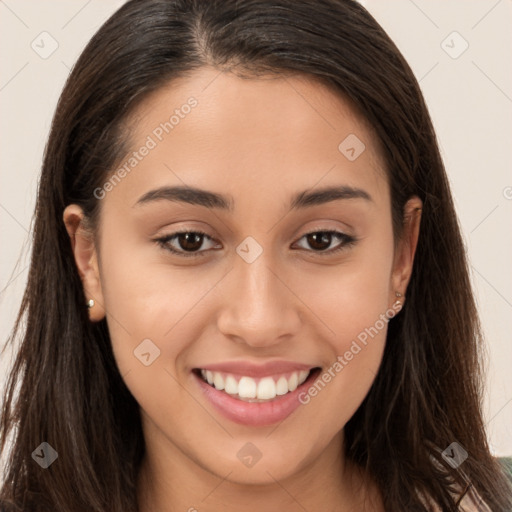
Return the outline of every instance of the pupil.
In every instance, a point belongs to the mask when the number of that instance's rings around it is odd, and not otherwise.
[[[331,234],[326,232],[318,232],[320,233],[315,233],[308,235],[308,242],[312,248],[320,249],[324,249],[330,245]]]
[[[180,235],[179,239],[181,248],[187,251],[192,251],[196,250],[200,248],[202,243],[202,235],[197,233],[185,233]],[[181,243],[183,239],[185,239],[185,243]]]

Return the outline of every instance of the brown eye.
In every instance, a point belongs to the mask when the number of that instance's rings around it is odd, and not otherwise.
[[[306,235],[307,242],[311,247],[315,249],[322,250],[327,249],[331,243],[332,239],[332,234],[325,232],[320,232],[316,233],[313,233]]]
[[[190,233],[181,233],[177,236],[176,240],[177,240],[180,247],[186,251],[194,251],[199,250],[202,245],[203,241],[203,235],[198,233],[192,232]]]
[[[213,243],[213,239],[205,233],[200,231],[182,231],[167,235],[156,240],[159,245],[172,253],[187,257],[188,256],[204,255],[207,250],[200,250],[206,239]]]
[[[320,230],[305,234],[301,239],[305,239],[309,247],[313,249],[313,252],[324,253],[331,254],[344,249],[356,242],[356,238],[341,232],[333,230]],[[328,249],[336,238],[341,241],[334,248]],[[301,247],[304,248],[308,247]]]

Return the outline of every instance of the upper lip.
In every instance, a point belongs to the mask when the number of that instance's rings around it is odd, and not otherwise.
[[[297,371],[308,371],[316,367],[315,365],[279,360],[276,361],[270,361],[263,363],[256,363],[248,361],[229,361],[204,365],[196,368],[207,370],[214,372],[221,372],[250,377],[257,378],[279,374],[282,374]]]

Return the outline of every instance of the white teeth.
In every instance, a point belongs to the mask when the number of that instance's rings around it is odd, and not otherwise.
[[[257,399],[271,399],[275,398],[276,394],[276,385],[274,381],[271,377],[266,377],[261,379],[258,385],[257,390]]]
[[[249,377],[244,376],[240,380],[238,384],[238,393],[241,398],[256,398],[257,388],[255,380]]]
[[[289,391],[294,391],[298,386],[298,377],[297,372],[295,372],[289,377],[288,381],[288,385]]]
[[[213,383],[216,389],[221,390],[223,390],[225,386],[223,377],[220,373],[216,372],[215,371],[214,376]]]
[[[234,377],[230,375],[228,375],[225,380],[225,387],[224,389],[226,393],[231,394],[238,394],[238,384]]]
[[[306,380],[309,375],[309,371],[305,370],[304,370],[299,373],[298,381],[298,385],[301,385]]]
[[[288,383],[287,379],[283,376],[282,375],[277,382],[276,387],[276,394],[279,395],[284,395],[289,392],[288,387]]]
[[[272,400],[277,396],[281,396],[293,391],[299,386],[308,378],[310,372],[306,370],[293,372],[288,378],[284,376],[279,377],[276,382],[273,377],[265,377],[256,382],[256,380],[247,376],[242,376],[238,382],[233,375],[217,372],[208,370],[201,370],[201,374],[204,380],[217,389],[222,390],[231,395],[237,395],[241,398],[263,400]]]

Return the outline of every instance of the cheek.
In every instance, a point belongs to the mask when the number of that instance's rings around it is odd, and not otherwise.
[[[333,432],[342,428],[358,408],[369,390],[378,372],[385,346],[389,321],[396,313],[389,305],[389,286],[392,263],[392,239],[386,240],[367,248],[345,264],[322,274],[304,275],[298,295],[307,297],[307,304],[313,310],[317,325],[322,326],[316,331],[323,333],[322,339],[328,347],[329,360],[325,362],[324,371],[302,398],[304,404],[310,404],[316,412],[310,416],[318,429],[322,429],[322,422],[330,423]]]
[[[300,276],[293,281],[293,289],[304,301],[312,313],[310,318],[323,325],[322,333],[326,334],[325,338],[338,354],[345,352],[353,339],[376,323],[389,307],[389,289],[393,256],[392,238],[376,238],[367,242],[348,256],[341,264],[328,267],[311,267],[312,270],[299,272]]]
[[[130,270],[131,261],[123,262],[118,260],[114,271],[108,273],[103,281],[105,303],[108,313],[108,324],[114,350],[119,365],[126,369],[134,365],[134,354],[143,340],[152,340],[147,346],[155,345],[154,351],[159,354],[159,358],[171,364],[187,349],[187,340],[199,338],[200,333],[201,319],[205,314],[204,308],[208,302],[202,300],[214,287],[219,278],[205,274],[204,278],[194,277],[192,282],[190,271],[177,272],[164,265],[148,265]]]
[[[385,346],[389,319],[386,315],[385,293],[374,293],[361,299],[349,297],[345,300],[339,301],[337,306],[325,304],[324,311],[327,319],[327,313],[331,312],[329,327],[334,333],[323,338],[329,345],[329,356],[319,376],[304,393],[300,398],[301,402],[311,409],[307,414],[311,429],[323,432],[327,435],[333,435],[342,429],[358,409],[371,387],[379,370]],[[319,317],[323,314],[320,310]]]
[[[105,303],[108,311],[107,320],[115,360],[126,385],[142,409],[151,417],[162,418],[170,433],[173,428],[172,412],[182,408],[182,404],[190,402],[190,398],[184,387],[178,383],[178,366],[186,357],[190,341],[200,337],[200,322],[198,316],[202,311],[200,299],[211,287],[208,282],[198,283],[192,286],[185,273],[179,275],[161,266],[158,271],[149,265],[133,266],[132,258],[116,258],[110,272],[106,273],[103,283]]]
[[[124,241],[105,238],[102,262],[102,288],[107,314],[107,319],[114,356],[121,374],[132,393],[143,407],[149,407],[155,390],[173,389],[172,398],[177,400],[179,388],[171,376],[180,377],[190,350],[194,349],[194,341],[200,339],[206,322],[214,316],[211,296],[227,269],[223,268],[193,270],[189,267],[177,267],[165,262],[157,248],[137,245],[131,246]]]

